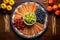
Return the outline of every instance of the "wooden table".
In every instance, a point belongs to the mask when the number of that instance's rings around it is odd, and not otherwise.
[[[59,19],[60,15],[59,17],[56,17],[56,35],[53,35],[52,32],[52,19],[51,21],[52,17],[51,16],[53,15],[49,15],[49,20],[50,18],[48,28],[46,32],[40,37],[35,40],[58,40],[56,39],[60,40],[60,17]],[[0,40],[24,40],[20,38],[12,31],[11,26],[10,28],[10,32],[5,32],[5,25],[4,27],[5,23],[4,25],[3,15],[1,13],[0,16]],[[19,0],[17,1],[15,6],[17,6],[17,3],[18,5],[21,0]],[[57,3],[60,1],[58,0],[56,1],[59,1],[55,3]],[[15,7],[14,6],[14,8],[15,8]]]

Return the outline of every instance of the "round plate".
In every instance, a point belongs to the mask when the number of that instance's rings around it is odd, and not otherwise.
[[[23,38],[31,39],[31,38],[37,38],[38,36],[41,36],[45,32],[46,29],[48,24],[48,15],[47,15],[48,14],[47,11],[44,9],[44,6],[41,3],[38,3],[38,2],[24,2],[22,3],[19,6],[17,6],[17,8],[13,12],[11,16],[11,26],[13,30],[18,36]],[[36,18],[36,23],[30,27],[29,27],[23,23],[24,23],[22,19],[23,19],[23,16],[25,15],[25,13],[27,13],[27,12],[33,12],[36,15],[37,18]],[[21,25],[23,25],[23,27],[24,29],[19,28],[21,27]],[[21,24],[21,20],[22,20],[22,24]],[[14,22],[16,21],[17,23]],[[16,20],[18,20],[18,22]],[[15,19],[17,19],[15,20]],[[21,20],[20,20],[21,19]],[[19,22],[20,22],[20,23]],[[15,23],[15,24],[14,23]]]

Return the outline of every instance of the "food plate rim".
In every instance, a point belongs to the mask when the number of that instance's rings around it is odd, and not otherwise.
[[[46,30],[47,30],[48,26],[48,12],[44,9],[47,16],[47,20],[45,26],[46,24],[46,27],[42,32],[41,34],[38,34],[33,37],[28,38],[24,35],[21,35],[21,34],[17,32],[16,28],[13,26],[12,21],[13,20],[12,17],[14,13],[15,10],[13,10],[11,15],[10,22],[12,30],[16,33],[19,37],[27,39],[34,39],[40,36],[42,36],[42,33],[43,35]],[[34,3],[38,3],[42,8],[45,8],[43,4],[41,2],[36,2]],[[23,3],[25,3],[25,0],[24,2],[20,2],[22,3],[18,5],[15,9],[20,5]],[[26,1],[29,2],[33,2],[35,1]]]

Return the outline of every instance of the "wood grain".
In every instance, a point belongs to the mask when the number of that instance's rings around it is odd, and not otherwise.
[[[48,28],[44,34],[40,37],[35,40],[58,40],[56,39],[60,40],[60,16],[56,18],[56,26],[57,30],[56,31],[56,35],[54,37],[52,34],[52,26],[51,19],[51,15],[49,15],[49,23]],[[24,40],[21,38],[19,38],[12,30],[10,26],[10,32],[8,33],[6,33],[4,27],[5,29],[4,25],[6,25],[4,23],[3,16],[0,12],[0,40]],[[20,4],[21,0],[17,0],[19,1],[16,0],[16,3],[13,8],[13,10],[16,6]],[[60,2],[60,0],[56,0],[57,2],[56,3]],[[1,3],[2,0],[0,0]]]

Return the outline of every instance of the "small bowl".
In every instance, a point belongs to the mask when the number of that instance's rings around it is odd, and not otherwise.
[[[29,26],[33,25],[33,24],[37,21],[35,19],[35,22],[34,22],[31,24],[27,23],[24,19],[24,18],[27,13],[26,13],[23,18],[24,23]],[[37,16],[35,15],[34,13],[35,17]]]

